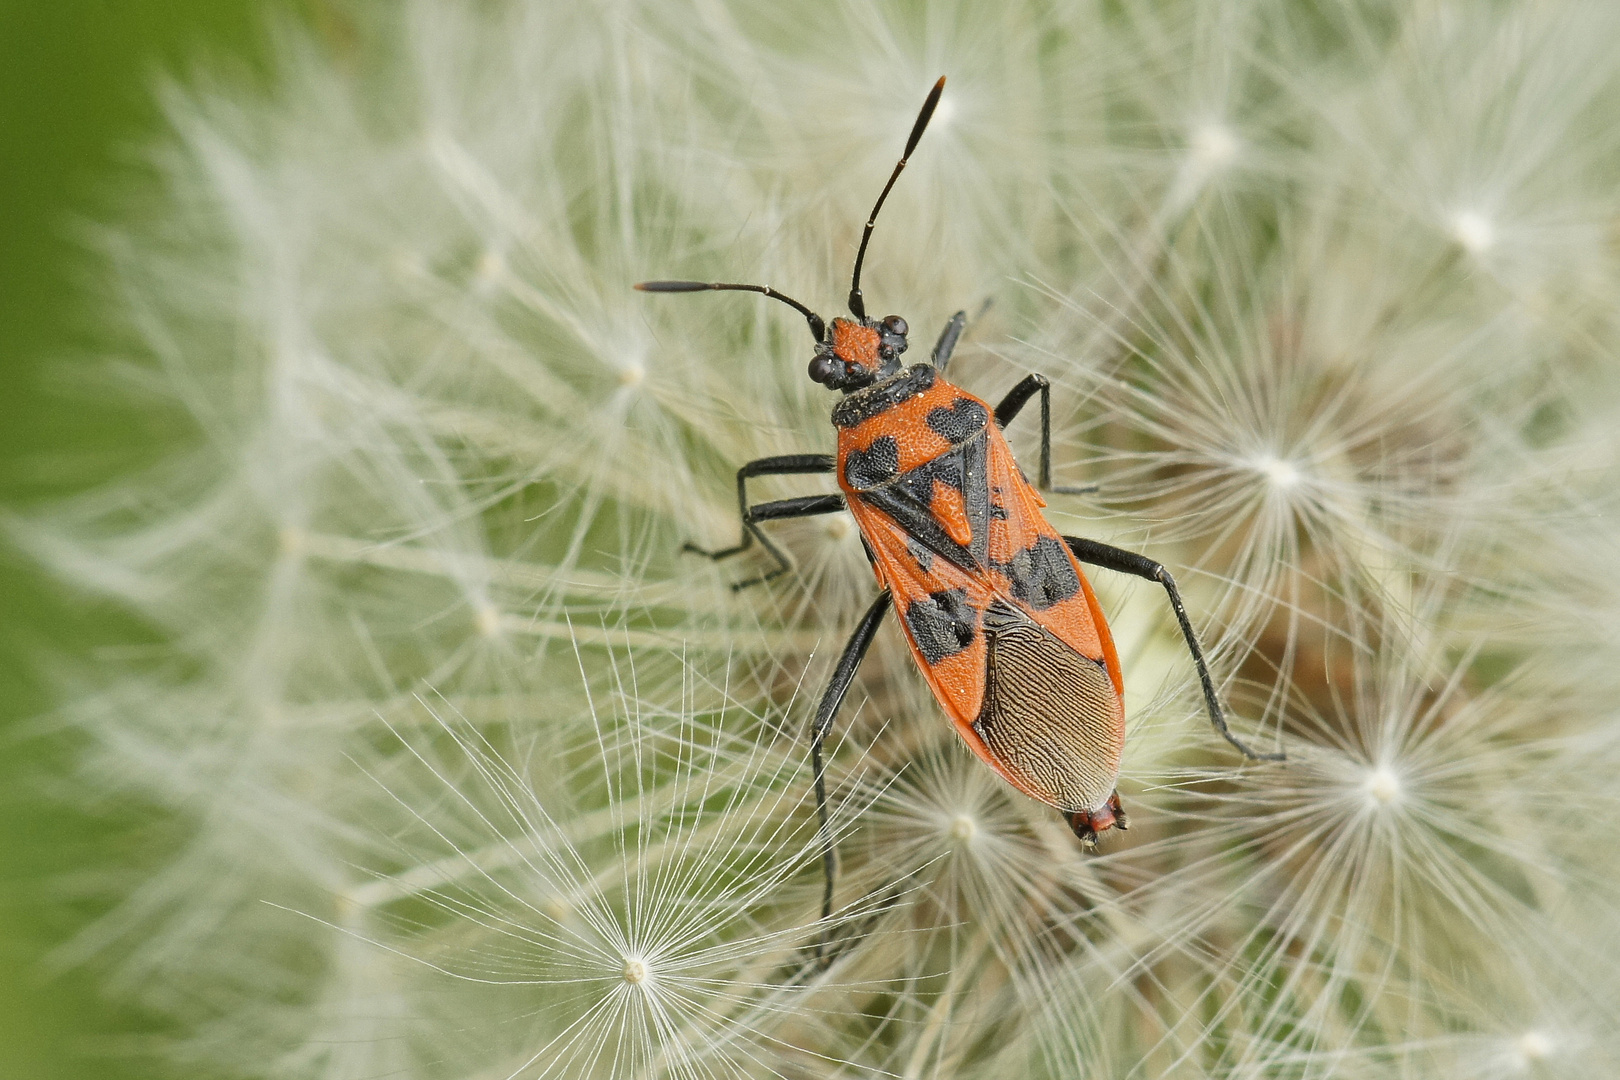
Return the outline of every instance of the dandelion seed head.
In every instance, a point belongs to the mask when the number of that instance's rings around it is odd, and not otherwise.
[[[1399,772],[1388,763],[1381,763],[1369,769],[1362,785],[1369,807],[1374,810],[1385,810],[1399,806],[1406,798],[1406,787]]]
[[[1204,120],[1194,125],[1190,131],[1188,141],[1190,159],[1195,169],[1204,175],[1211,175],[1227,169],[1237,160],[1242,148],[1242,143],[1237,134],[1228,124],[1217,120]]]
[[[426,277],[430,272],[429,264],[420,251],[409,247],[398,247],[392,253],[387,263],[402,280],[413,281]]]
[[[966,813],[958,813],[948,821],[947,832],[951,839],[959,843],[968,843],[976,837],[979,831],[979,826],[974,817]]]
[[[495,638],[501,635],[503,620],[501,611],[493,605],[485,604],[477,608],[474,617],[474,624],[477,631],[483,638]]]
[[[1514,1049],[1522,1066],[1527,1068],[1554,1055],[1557,1049],[1557,1044],[1548,1032],[1538,1029],[1533,1029],[1520,1034],[1514,1042]]]
[[[622,975],[624,982],[633,986],[639,985],[647,981],[652,974],[647,961],[638,956],[630,956],[625,959],[622,969]]]
[[[505,253],[497,249],[489,248],[480,253],[475,263],[472,277],[474,290],[483,295],[491,294],[501,285],[508,273],[508,265]]]
[[[296,556],[302,553],[305,547],[306,537],[305,531],[294,526],[284,526],[277,533],[278,546],[280,553],[284,556]]]
[[[1271,485],[1280,491],[1286,491],[1298,485],[1303,477],[1300,468],[1289,460],[1270,454],[1264,454],[1253,459],[1250,466],[1268,480]]]
[[[1491,218],[1479,210],[1465,209],[1457,212],[1451,217],[1450,225],[1452,234],[1457,243],[1470,255],[1480,257],[1490,252],[1497,242],[1497,230]]]

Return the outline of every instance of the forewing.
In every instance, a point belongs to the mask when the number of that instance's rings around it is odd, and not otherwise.
[[[1062,642],[1084,656],[1104,664],[1117,694],[1123,691],[1122,677],[1113,641],[1092,589],[1072,551],[1043,515],[1044,500],[1025,479],[999,429],[989,429],[986,463],[991,509],[987,564],[996,590]]]
[[[850,499],[848,505],[872,551],[879,582],[891,590],[898,617],[919,667],[935,695],[960,730],[980,741],[970,727],[980,711],[984,695],[986,648],[982,629],[983,613],[994,597],[993,585],[983,575],[972,574],[919,541],[886,514],[859,499]]]
[[[850,510],[868,543],[880,583],[891,590],[905,635],[924,678],[969,747],[1017,789],[1068,811],[1096,809],[1111,795],[1117,774],[1124,736],[1120,670],[1112,641],[1089,585],[1068,547],[1042,514],[1044,502],[1024,477],[984,403],[941,381],[885,413],[840,432],[840,478]]]

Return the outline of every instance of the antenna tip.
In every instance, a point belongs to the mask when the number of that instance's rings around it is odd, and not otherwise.
[[[709,283],[689,281],[654,280],[636,283],[633,287],[637,290],[651,292],[691,292],[707,290],[712,287]]]
[[[931,89],[925,100],[912,129],[902,156],[902,166],[915,149],[940,100],[945,82],[945,76],[941,76]]]

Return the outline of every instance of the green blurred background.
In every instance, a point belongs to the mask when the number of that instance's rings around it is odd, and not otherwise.
[[[74,238],[74,222],[120,214],[125,186],[145,182],[133,163],[164,127],[153,90],[164,73],[183,79],[200,68],[242,80],[264,79],[276,20],[317,18],[320,11],[296,0],[0,0],[0,381],[0,505],[18,509],[82,489],[122,468],[133,443],[152,438],[116,412],[73,395],[73,360],[94,350],[98,320],[85,283],[94,278],[94,260]],[[19,737],[49,706],[49,690],[36,671],[41,656],[93,657],[96,647],[140,633],[102,608],[52,588],[0,541],[0,974],[0,1080],[173,1076],[174,1069],[140,1053],[154,1029],[151,1019],[123,1011],[98,996],[95,977],[85,971],[51,972],[41,963],[48,950],[95,911],[63,900],[71,873],[117,844],[116,824],[67,814],[43,792],[51,777],[62,777],[72,748],[62,741]]]

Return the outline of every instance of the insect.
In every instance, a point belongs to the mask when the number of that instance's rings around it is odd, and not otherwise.
[[[1057,532],[1042,515],[1046,502],[1019,468],[1001,431],[1040,395],[1039,488],[1066,494],[1084,490],[1050,485],[1050,386],[1042,374],[1028,374],[993,407],[947,381],[944,374],[967,317],[960,311],[944,326],[928,362],[902,367],[909,326],[902,317],[868,318],[860,285],[862,263],[880,210],[929,123],[945,86],[941,76],[919,111],[903,153],[867,220],[854,263],[848,305],[853,318],[826,321],[803,304],[764,285],[649,280],[635,287],[648,292],[753,291],[787,304],[805,316],[816,343],[809,378],[844,395],[831,411],[838,451],[768,457],[745,463],[736,475],[742,538],[724,550],[686,548],[717,560],[742,552],[757,540],[777,564],[772,571],[733,586],[739,588],[774,577],[791,567],[787,556],[760,527],[763,522],[850,511],[859,529],[881,589],[843,649],[813,718],[811,755],[825,875],[823,919],[830,918],[836,858],[828,821],[823,749],[834,718],[880,625],[892,606],[923,677],[966,745],[1015,789],[1058,810],[1084,844],[1094,845],[1100,832],[1129,825],[1116,788],[1124,742],[1123,682],[1117,652],[1082,563],[1147,579],[1163,586],[1197,671],[1208,714],[1218,733],[1250,759],[1281,760],[1282,753],[1257,753],[1231,733],[1175,580],[1162,565],[1137,553]],[[834,473],[842,495],[816,495],[749,504],[746,481],[757,476]]]

